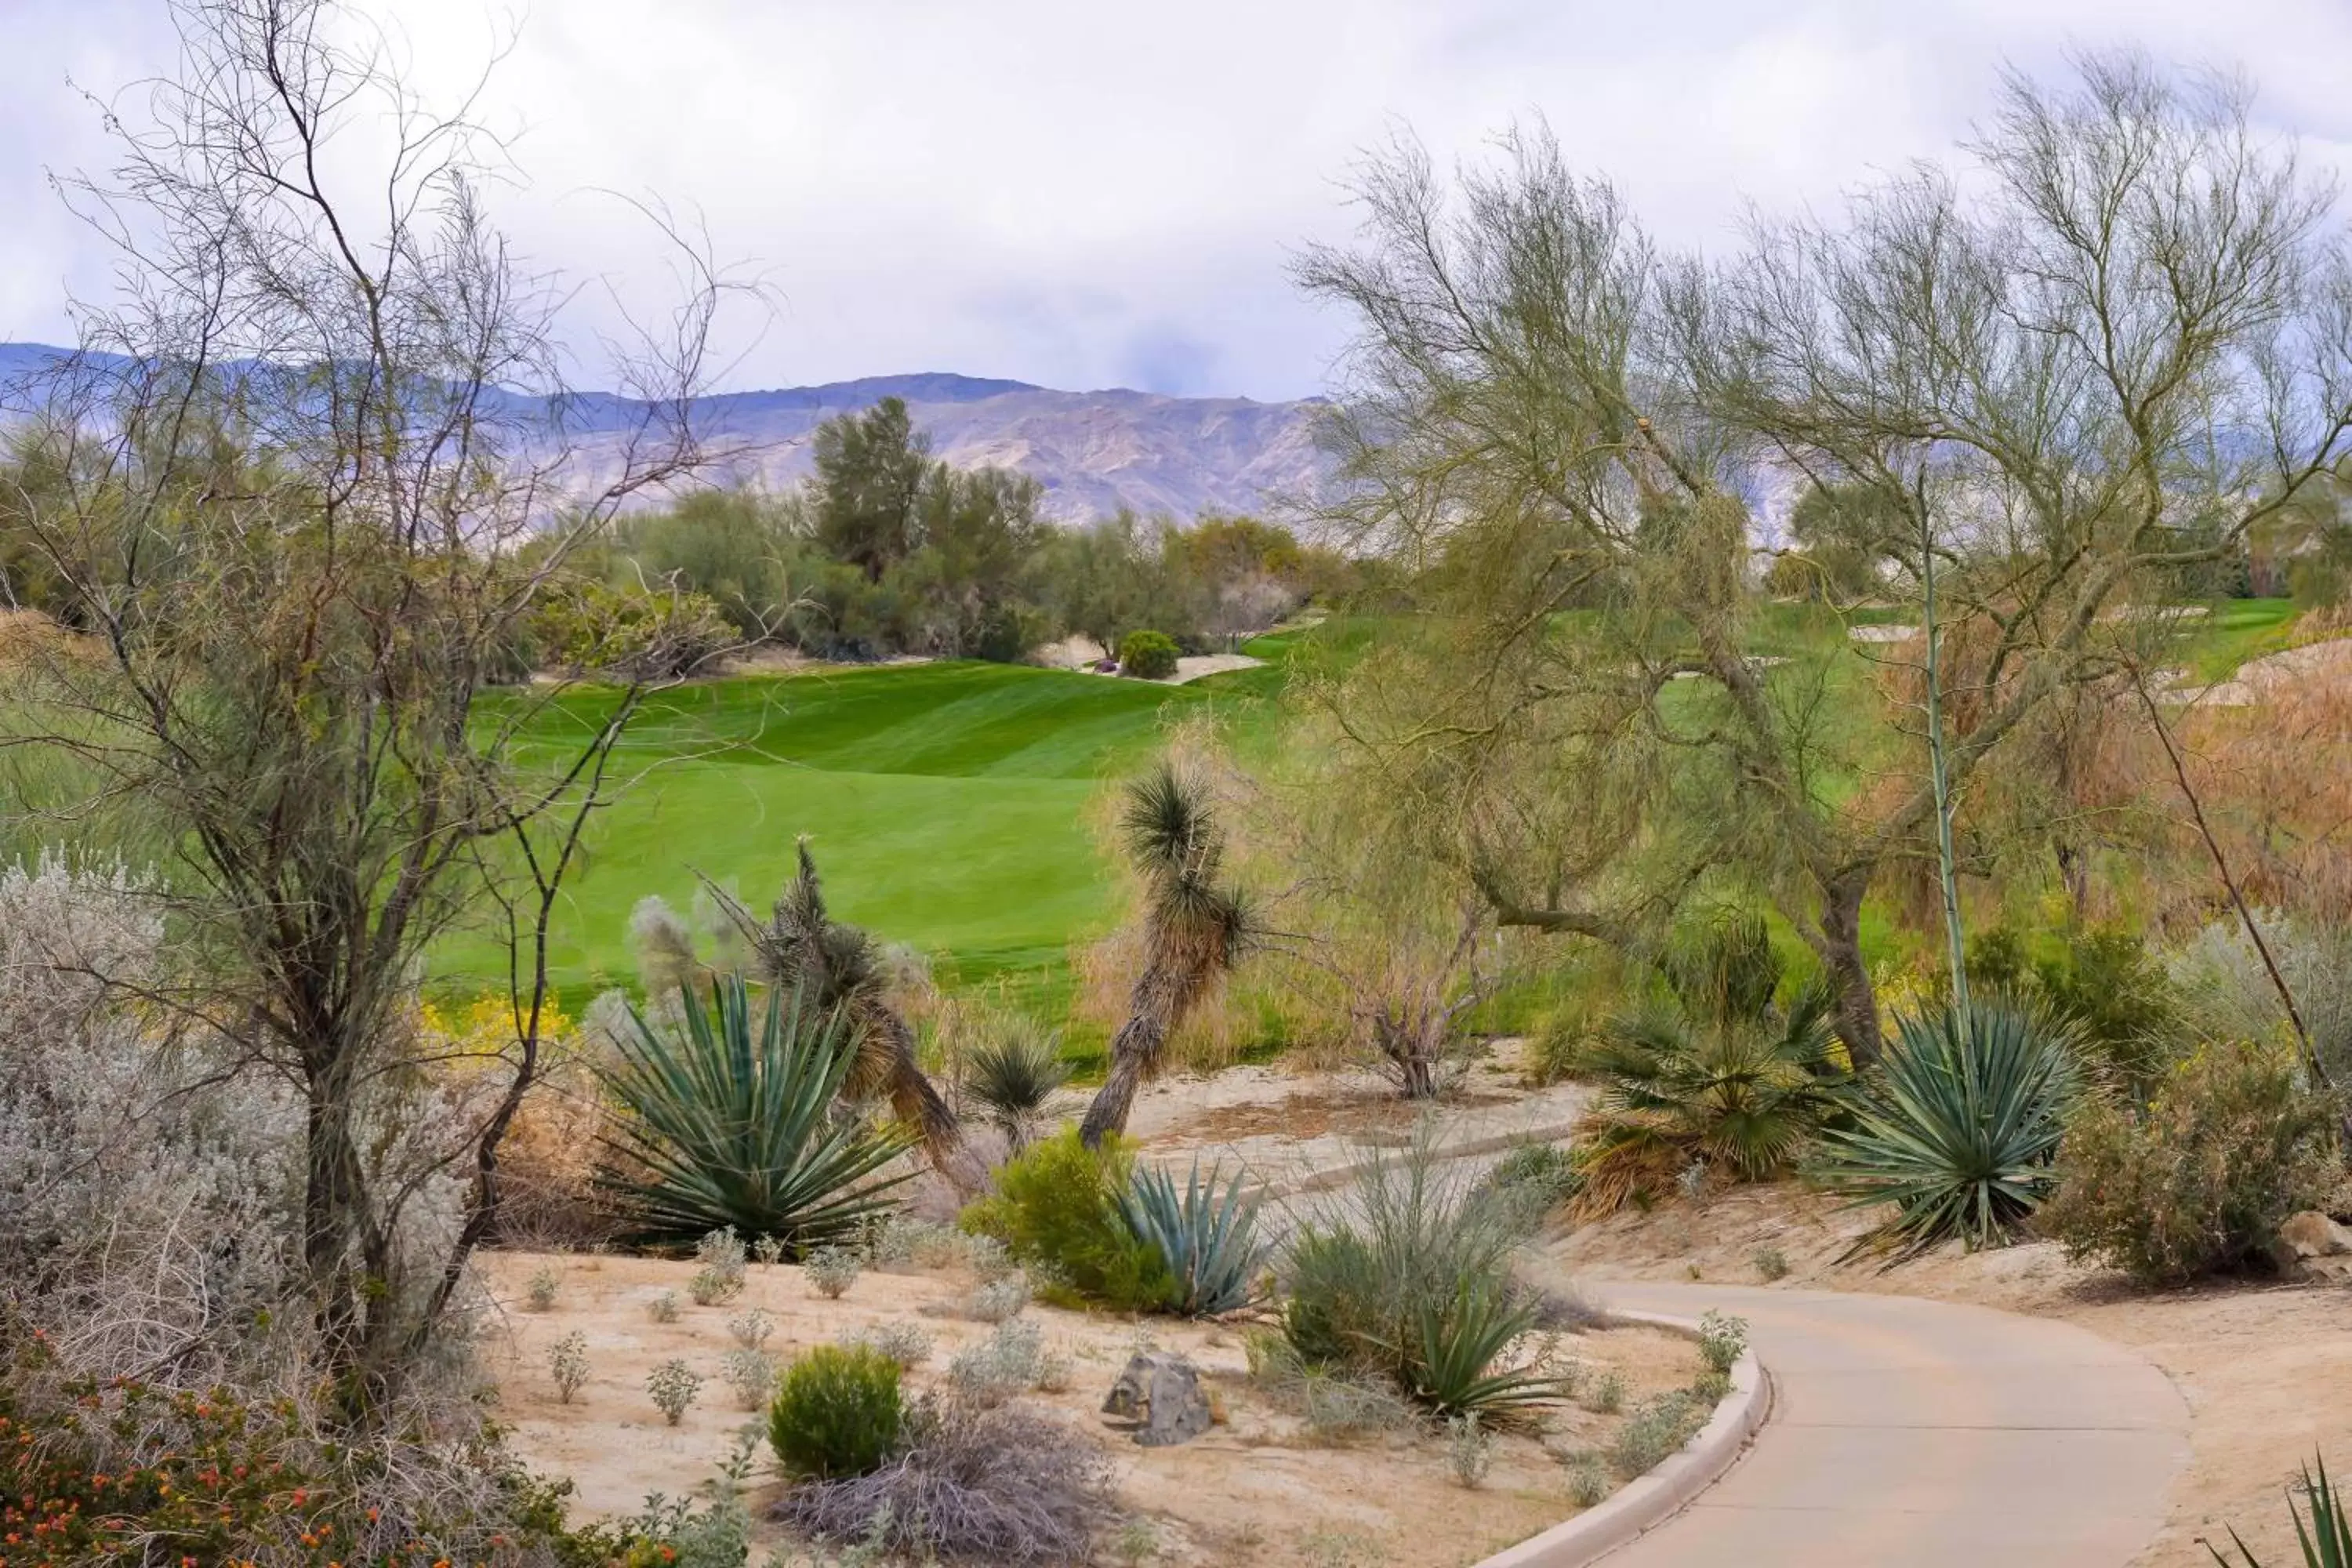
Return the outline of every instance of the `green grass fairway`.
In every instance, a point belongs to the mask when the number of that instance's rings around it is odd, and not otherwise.
[[[1251,669],[1173,688],[1018,667],[955,662],[732,679],[663,693],[631,727],[614,772],[633,780],[592,831],[589,861],[570,885],[551,955],[561,988],[575,1006],[602,986],[634,979],[625,926],[633,905],[651,893],[689,909],[700,870],[763,910],[791,870],[796,835],[810,834],[835,914],[930,953],[942,981],[962,987],[1000,978],[1044,1002],[1066,990],[1067,944],[1112,919],[1110,869],[1099,853],[1090,818],[1107,781],[1148,757],[1170,721],[1209,709],[1245,725],[1269,713],[1280,672]],[[435,953],[436,988],[463,992],[493,984],[505,968],[504,942],[485,933],[457,933]],[[600,715],[610,695],[586,689],[535,716],[522,746],[555,756]]]

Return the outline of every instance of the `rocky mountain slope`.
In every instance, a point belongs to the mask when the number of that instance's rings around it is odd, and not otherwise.
[[[997,465],[1026,471],[1045,486],[1045,511],[1058,521],[1080,521],[1123,508],[1187,519],[1210,511],[1279,512],[1284,498],[1312,497],[1328,471],[1312,438],[1313,402],[1262,403],[1244,398],[1183,398],[1124,389],[1068,393],[1018,382],[919,373],[786,389],[712,395],[697,409],[709,445],[730,455],[725,477],[782,487],[806,474],[811,467],[810,434],[822,420],[891,395],[902,396],[938,455],[959,466]],[[593,470],[599,452],[614,449],[642,416],[642,405],[604,394],[574,399],[566,419]],[[0,343],[0,388],[21,381],[61,352],[42,344]]]

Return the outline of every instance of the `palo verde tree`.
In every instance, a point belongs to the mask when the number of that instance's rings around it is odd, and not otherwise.
[[[1938,623],[1952,647],[1944,787],[1957,794],[2054,694],[2101,671],[2102,614],[2184,564],[2229,555],[2344,454],[2352,416],[2352,288],[2328,188],[2252,128],[2243,91],[2123,58],[2089,59],[2063,88],[2013,77],[1972,153],[1981,179],[1922,169],[1860,195],[1840,221],[1763,226],[1746,254],[1715,268],[1663,257],[1610,185],[1571,176],[1546,134],[1514,137],[1502,169],[1465,173],[1456,199],[1412,145],[1374,162],[1361,184],[1368,226],[1360,246],[1309,253],[1302,282],[1354,310],[1360,331],[1331,437],[1355,485],[1340,518],[1427,568],[1424,591],[1454,640],[1418,684],[1418,716],[1364,728],[1368,745],[1444,751],[1462,779],[1523,777],[1509,752],[1559,728],[1640,737],[1637,749],[1587,748],[1592,771],[1547,765],[1551,789],[1620,804],[1624,853],[1577,864],[1516,853],[1541,837],[1486,836],[1529,803],[1465,793],[1451,853],[1492,891],[1503,921],[1608,935],[1607,913],[1698,867],[1747,881],[1784,908],[1837,987],[1839,1031],[1859,1063],[1877,1055],[1880,1024],[1860,932],[1863,900],[1890,864],[1933,858],[1937,798],[1918,726],[1855,722],[1882,694],[1840,638],[1788,649],[1766,642],[1753,567],[1751,498],[1787,479],[1835,486],[1889,520],[1890,594],[1916,596],[1927,556],[1937,562]],[[1682,785],[1625,789],[1637,761]]]
[[[704,456],[686,421],[725,281],[674,227],[689,298],[618,365],[638,422],[586,462],[572,437],[554,334],[561,287],[520,267],[489,221],[482,197],[497,150],[467,105],[436,110],[404,85],[391,41],[335,0],[174,0],[179,65],[108,117],[118,153],[110,172],[61,183],[68,203],[116,253],[120,293],[81,308],[81,348],[43,381],[22,464],[43,481],[15,495],[11,544],[36,561],[83,636],[40,657],[13,697],[8,741],[71,760],[93,801],[135,800],[159,819],[175,857],[166,869],[173,916],[198,953],[186,991],[146,1000],[196,1009],[304,1099],[300,1253],[317,1367],[356,1415],[393,1391],[442,1323],[499,1204],[499,1144],[541,1066],[549,920],[643,686],[606,688],[567,755],[515,752],[534,698],[487,710],[479,698],[569,554],[635,494],[690,474]],[[416,1054],[413,989],[427,944],[461,919],[502,921],[512,942],[510,1037],[480,1096],[436,1118],[418,1096],[435,1069]],[[457,1213],[419,1215],[423,1193],[463,1177]],[[415,1156],[394,1169],[380,1154],[396,1142]]]

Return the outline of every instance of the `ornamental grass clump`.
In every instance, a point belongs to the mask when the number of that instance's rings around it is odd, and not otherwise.
[[[1306,1366],[1380,1376],[1435,1415],[1478,1414],[1487,1420],[1519,1417],[1565,1395],[1565,1384],[1548,1371],[1549,1337],[1539,1333],[1543,1302],[1512,1279],[1510,1262],[1528,1231],[1525,1207],[1499,1190],[1470,1182],[1444,1163],[1425,1131],[1405,1152],[1376,1152],[1351,1191],[1334,1196],[1300,1225],[1282,1257],[1283,1332],[1294,1355]]]

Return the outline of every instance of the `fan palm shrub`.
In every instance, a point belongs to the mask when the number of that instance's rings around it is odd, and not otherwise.
[[[1588,1217],[1612,1212],[1633,1196],[1658,1193],[1696,1164],[1746,1181],[1768,1180],[1785,1172],[1840,1105],[1829,993],[1809,986],[1785,1009],[1773,1003],[1783,971],[1760,919],[1731,914],[1685,934],[1670,948],[1661,966],[1669,995],[1608,1022],[1588,1052],[1587,1064],[1601,1080],[1601,1091],[1579,1131],[1577,1212]]]
[[[1158,1251],[1174,1282],[1171,1309],[1184,1316],[1205,1316],[1237,1310],[1252,1301],[1258,1275],[1271,1251],[1271,1244],[1260,1241],[1255,1234],[1263,1198],[1245,1190],[1245,1173],[1237,1172],[1220,1186],[1218,1169],[1213,1167],[1204,1178],[1196,1157],[1181,1193],[1165,1170],[1140,1167],[1114,1198],[1121,1221],[1131,1234]]]
[[[1062,1054],[1060,1037],[1024,1015],[1016,1014],[991,1020],[981,1038],[965,1055],[962,1079],[964,1094],[985,1110],[987,1120],[1005,1136],[1010,1152],[1017,1155],[1035,1136],[1050,1098],[1071,1077],[1071,1066]]]
[[[1814,1170],[1816,1180],[1856,1206],[1892,1203],[1895,1214],[1857,1245],[1893,1245],[1906,1258],[1953,1237],[1970,1248],[2003,1244],[2053,1189],[2053,1163],[2080,1085],[2074,1053],[2067,1028],[2046,1014],[2005,1002],[1978,1001],[1965,1007],[1948,1005],[1897,1019],[1897,1037],[1853,1101],[1853,1125],[1825,1131]]]
[[[1248,900],[1238,890],[1219,881],[1225,845],[1205,780],[1174,762],[1167,761],[1129,786],[1118,826],[1122,846],[1145,884],[1144,968],[1131,988],[1127,1017],[1111,1042],[1109,1072],[1081,1122],[1081,1136],[1088,1148],[1098,1148],[1108,1135],[1124,1131],[1137,1089],[1157,1067],[1171,1036],[1251,945],[1254,923]]]
[[[898,1128],[877,1129],[832,1115],[835,1098],[856,1068],[859,1046],[838,1016],[816,1010],[803,993],[771,990],[758,1014],[746,983],[733,976],[713,982],[707,1004],[685,988],[677,1027],[656,1030],[634,1007],[615,1043],[617,1059],[604,1077],[623,1114],[609,1139],[601,1183],[632,1220],[635,1240],[655,1245],[687,1245],[717,1229],[778,1239],[794,1255],[846,1237],[889,1204],[889,1193],[912,1173],[884,1170],[912,1145],[911,1135]]]

